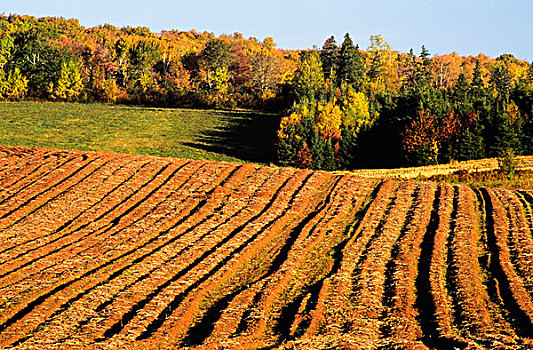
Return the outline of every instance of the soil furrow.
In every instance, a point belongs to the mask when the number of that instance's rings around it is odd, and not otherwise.
[[[196,324],[188,330],[187,334],[184,340],[184,344],[200,344],[207,338],[214,328],[214,324],[220,317],[224,308],[230,303],[232,299],[246,289],[248,285],[263,281],[269,278],[274,272],[278,271],[280,266],[284,264],[298,237],[302,237],[306,234],[306,230],[291,230],[295,234],[290,233],[285,239],[284,246],[277,249],[278,253],[273,260],[269,261],[272,257],[263,263],[270,268],[259,279],[245,280],[240,280],[241,286],[237,288],[233,287],[235,289],[232,293],[227,294],[212,305]],[[341,179],[338,178],[327,193],[327,195],[323,201],[314,212],[310,214],[317,218],[318,213],[326,208],[327,204],[331,202],[331,198],[334,190]],[[251,263],[245,259],[241,263],[237,262],[231,269],[232,273],[225,277],[231,281],[232,277],[233,271],[238,271]],[[265,253],[262,248],[258,247],[250,247],[250,250],[255,249],[256,253],[252,256],[271,256],[272,253]],[[231,291],[230,285],[235,285],[235,283],[227,282],[225,283]],[[311,234],[313,230],[307,230],[307,236]]]
[[[386,308],[382,316],[383,324],[381,330],[385,337],[387,346],[416,346],[420,346],[420,341],[422,337],[422,328],[418,321],[419,311],[415,306],[417,291],[417,278],[419,271],[416,262],[421,260],[422,243],[427,232],[427,228],[430,224],[431,216],[434,206],[428,205],[430,202],[434,205],[436,188],[434,184],[422,183],[413,195],[415,196],[413,205],[407,215],[406,223],[394,248],[387,275],[389,279],[385,284],[385,290],[383,303]]]
[[[239,253],[248,243],[253,241],[259,234],[262,230],[252,235],[236,247],[215,265],[210,265],[209,271],[192,283],[180,293],[174,296],[162,311],[146,326],[144,331],[138,335],[138,339],[145,339],[149,337],[159,329],[163,324],[168,315],[171,315],[184,299],[194,288],[202,283],[215,273],[231,259],[234,255]],[[292,178],[287,178],[273,194],[271,198],[261,210],[261,211],[233,230],[221,241],[200,256],[184,270],[181,271],[171,279],[166,282],[153,293],[149,299],[144,301],[135,310],[139,310],[151,301],[158,294],[192,269],[193,266],[198,264],[221,247],[236,235],[256,221],[269,210],[272,208],[273,204],[277,202],[285,188],[287,188]],[[309,179],[312,175],[308,174],[303,178],[297,190],[293,194],[293,199]],[[112,333],[114,334],[106,333],[107,337],[120,333],[120,330]]]
[[[132,183],[135,176],[150,163],[147,162],[132,169],[131,173],[119,181],[115,185],[104,192],[102,196],[88,207],[81,211],[75,216],[62,223],[59,227],[55,228],[45,235],[39,235],[31,239],[20,242],[17,244],[6,248],[0,252],[1,255],[8,256],[10,260],[14,260],[26,254],[29,254],[50,244],[52,244],[65,237],[88,226],[90,222],[99,221],[101,217],[91,221],[82,219],[98,207],[104,207],[107,203],[109,198],[122,187],[126,186]],[[103,183],[99,182],[100,187],[96,187],[91,192],[101,191],[100,188],[109,186],[111,181],[106,181]],[[19,251],[17,255],[8,255],[11,251],[20,247],[26,250]],[[114,180],[118,172],[123,170],[126,172],[127,167],[122,167],[112,174]],[[81,224],[72,229],[71,225],[80,220]],[[112,211],[111,208],[108,213]]]
[[[28,303],[0,326],[0,332],[21,319],[39,305],[39,309],[43,303],[48,300],[48,304],[54,305],[63,298],[57,292],[69,292],[65,288],[73,289],[75,285],[84,286],[89,286],[94,283],[90,277],[97,273],[112,274],[114,269],[119,269],[136,258],[136,254],[142,255],[142,253],[147,254],[145,250],[149,251],[149,247],[154,244],[159,240],[165,240],[167,231],[155,232],[150,236],[145,237],[136,245],[132,247],[126,247],[126,251],[119,251],[117,255],[112,256],[98,265],[89,269],[72,279],[66,281],[62,281],[52,289]],[[222,173],[221,178],[214,180],[215,182],[207,192],[211,193],[228,178],[233,172],[237,170],[235,167],[227,167]],[[198,211],[206,202],[199,199],[197,205],[192,205],[187,209],[190,211]],[[53,306],[47,307],[50,314],[55,310]],[[32,325],[28,324],[24,326],[29,329]]]
[[[109,231],[117,228],[121,218],[126,217],[128,213],[132,211],[150,198],[151,194],[158,190],[169,181],[172,176],[179,171],[180,167],[176,169],[171,169],[169,163],[161,168],[140,190],[132,194],[132,196],[141,193],[140,197],[131,205],[127,207],[125,211],[117,215],[109,222],[104,223],[98,229],[90,231],[84,237],[93,239],[98,236],[103,236]],[[60,256],[58,253],[72,246],[80,252],[88,248],[82,246],[83,241],[80,241],[78,235],[69,235],[67,238],[71,241],[52,249],[46,249],[43,254],[28,260],[23,262],[15,261],[11,262],[14,266],[6,268],[7,272],[0,276],[0,280],[31,265],[38,263],[44,264],[44,267],[31,269],[33,274],[42,272],[46,269],[51,269],[55,267],[57,263],[62,263],[64,256],[71,257],[76,255],[69,252]],[[25,276],[21,275],[16,278],[10,278],[10,285],[15,283],[21,278],[33,278],[32,274]],[[151,185],[156,186],[146,197],[141,191]],[[55,255],[56,259],[56,264],[48,262],[46,259]],[[156,185],[154,183],[161,175],[166,177]],[[92,246],[96,246],[98,242],[91,242]],[[96,221],[92,221],[90,224],[94,225]],[[79,235],[82,231],[77,230]]]
[[[2,230],[14,225],[25,216],[38,209],[48,201],[54,198],[60,194],[66,189],[68,189],[84,179],[91,174],[95,162],[103,160],[99,157],[90,158],[82,155],[81,160],[82,164],[77,167],[73,166],[74,170],[61,177],[50,184],[50,180],[46,181],[40,181],[47,184],[43,190],[40,189],[28,191],[29,198],[25,198],[20,196],[16,196],[12,198],[15,203],[4,202],[0,207],[0,213],[3,206],[7,208],[6,212],[2,213],[0,217],[0,226]],[[11,219],[7,220],[11,215],[18,213],[19,218],[15,220]],[[89,174],[82,177],[82,179],[78,179],[79,175],[83,175],[89,169]],[[66,172],[64,168],[59,168],[57,172]],[[75,183],[69,186],[69,181],[74,179]],[[37,200],[44,197],[44,202]]]
[[[519,336],[530,337],[533,333],[533,303],[530,296],[525,289],[516,273],[512,267],[509,250],[507,243],[509,225],[506,212],[502,205],[492,190],[484,188],[482,192],[485,204],[486,219],[487,225],[487,235],[489,248],[492,252],[491,265],[491,272],[495,279],[497,289],[507,311],[508,318]]]
[[[195,245],[209,233],[206,233],[199,237],[190,236],[186,238],[187,233],[195,233],[196,228],[213,216],[208,216],[202,221],[190,227],[185,231],[174,237],[162,245],[134,260],[131,264],[116,271],[105,280],[75,296],[59,307],[40,327],[44,332],[46,327],[53,322],[57,325],[57,330],[53,331],[54,338],[51,341],[53,342],[62,337],[64,341],[69,337],[66,332],[68,332],[67,325],[72,323],[76,319],[81,320],[84,310],[91,309],[95,311],[90,314],[101,314],[111,304],[115,302],[117,298],[121,298],[127,294],[132,287],[142,282],[155,274],[159,274],[158,270],[171,269],[164,267],[177,260],[186,251]],[[79,324],[70,326],[79,329],[90,327],[94,331],[96,325],[91,325],[90,319],[86,319]],[[135,270],[142,264],[152,269],[139,276]],[[261,184],[260,179],[256,176],[250,187],[257,189]],[[163,253],[170,255],[164,261],[158,261],[154,258]],[[101,300],[102,296],[108,299],[99,305],[94,305],[94,300]],[[58,316],[71,307],[76,302],[76,308],[69,310],[69,314]],[[174,245],[175,242],[179,243],[183,239],[187,245],[180,247]],[[219,209],[225,203],[227,206],[228,200],[219,202]],[[272,171],[270,170],[266,171],[267,176],[272,176]],[[129,281],[125,286],[121,280]],[[46,333],[50,333],[50,329],[46,329]],[[266,168],[261,170],[264,174],[265,173]],[[44,337],[45,341],[51,337]],[[85,304],[82,299],[88,300]],[[72,319],[71,314],[77,317]],[[74,330],[73,335],[79,331]],[[21,339],[22,342],[27,339]],[[129,280],[133,277],[133,281]]]

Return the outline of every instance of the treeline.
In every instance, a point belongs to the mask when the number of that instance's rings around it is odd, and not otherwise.
[[[533,69],[531,64],[506,54],[494,59],[483,55],[460,57],[456,53],[431,57],[424,46],[419,54],[395,52],[381,36],[372,36],[366,50],[359,49],[347,33],[339,46],[331,36],[320,49],[294,51],[277,49],[273,39],[244,38],[240,33],[215,37],[213,33],[175,30],[155,33],[144,27],[115,27],[109,24],[85,29],[77,20],[52,17],[46,18],[0,14],[0,100],[45,100],[124,103],[169,106],[244,108],[285,111],[276,142],[277,160],[280,164],[329,170],[368,167],[389,167],[430,164],[497,156],[510,150],[517,154],[533,154]]]
[[[239,107],[260,109],[286,105],[280,92],[288,85],[299,61],[297,52],[278,50],[272,38],[266,38],[261,42],[254,38],[245,39],[240,33],[216,37],[211,33],[204,32],[171,30],[156,34],[144,27],[128,27],[118,28],[108,24],[92,28],[84,28],[77,20],[52,17],[38,18],[27,16],[0,16],[0,100],[32,99],[89,102],[110,102],[176,106]]]
[[[367,51],[359,50],[347,33],[341,46],[336,44],[334,37],[329,38],[321,49],[304,52],[292,83],[295,102],[287,117],[283,117],[278,134],[278,157],[280,164],[329,170],[371,167],[391,167],[445,163],[450,161],[496,157],[510,151],[516,154],[533,154],[533,66],[508,54],[492,59],[481,54],[476,57],[460,57],[456,54],[431,57],[424,46],[419,55],[394,52],[381,36],[372,36]]]

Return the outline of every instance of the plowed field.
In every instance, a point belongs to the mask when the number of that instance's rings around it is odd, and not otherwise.
[[[352,175],[232,163],[180,160],[109,153],[16,148],[0,148],[0,347],[21,349],[200,348],[331,348],[360,349],[381,348],[533,348],[533,190],[475,189],[466,186],[363,178]]]

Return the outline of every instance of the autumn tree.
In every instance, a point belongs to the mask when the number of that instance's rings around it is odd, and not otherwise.
[[[114,102],[118,99],[120,92],[116,79],[117,67],[113,61],[112,52],[108,47],[100,43],[94,43],[94,45],[87,45],[83,50],[82,57],[85,70],[84,84],[90,99],[97,100],[101,100],[107,102]]]
[[[317,52],[313,50],[301,53],[301,60],[292,82],[293,89],[296,96],[297,102],[305,98],[312,100],[319,100],[321,95],[324,91],[325,84],[321,61]]]
[[[229,67],[235,58],[231,45],[226,40],[220,39],[214,39],[207,42],[207,43],[201,52],[198,60],[200,69],[204,76],[205,82],[210,90],[224,89],[228,88],[226,84],[229,79],[228,75]]]
[[[350,129],[355,133],[358,133],[362,128],[367,127],[374,121],[376,117],[375,115],[371,116],[369,104],[365,95],[361,92],[357,92],[356,90],[349,87],[345,87],[345,92],[342,96],[341,104],[342,106],[342,124]]]
[[[239,33],[217,36],[208,32],[171,30],[155,33],[144,27],[118,28],[108,24],[91,28],[83,28],[77,20],[11,15],[0,15],[0,99],[38,98],[43,99],[114,102],[177,106],[216,106],[273,109],[294,117],[283,133],[291,136],[280,139],[288,164],[304,167],[335,169],[341,167],[368,166],[396,166],[497,155],[500,149],[512,149],[517,153],[533,153],[533,65],[506,53],[495,59],[482,55],[461,57],[454,53],[431,57],[425,46],[420,54],[395,52],[381,35],[372,35],[367,50],[359,50],[347,33],[340,47],[331,36],[320,50],[299,51],[278,49],[272,39],[245,38]],[[410,137],[415,141],[412,151],[405,141]]]
[[[317,113],[313,116],[319,133],[324,139],[331,139],[336,140],[340,139],[340,129],[343,117],[340,107],[337,105],[335,100],[324,102],[317,105]]]
[[[2,70],[0,70],[0,99],[15,100],[22,98],[27,92],[28,79],[22,75],[20,69],[16,67],[13,70],[6,73]]]
[[[14,49],[14,39],[9,32],[4,30],[0,29],[0,69],[3,70],[6,65],[11,59],[12,54]]]
[[[56,83],[50,83],[49,90],[50,94],[55,98],[62,100],[69,101],[75,100],[81,93],[83,89],[83,83],[80,70],[78,64],[72,61],[67,61],[61,66],[60,77]]]
[[[358,139],[361,132],[369,129],[375,121],[377,115],[371,115],[368,101],[365,95],[361,92],[357,92],[349,86],[345,86],[341,101],[342,123],[340,132],[341,136],[338,153],[339,162],[339,166],[343,168],[352,169],[356,166],[358,159]]]
[[[452,90],[454,85],[460,74],[465,74],[462,70],[462,58],[458,56],[455,51],[451,54],[434,56],[431,60],[431,66],[430,64],[432,85],[436,88],[442,90]]]
[[[259,94],[263,98],[272,97],[278,84],[281,80],[281,62],[282,58],[277,51],[273,51],[266,49],[262,49],[252,53],[250,57],[250,78],[253,87]]]
[[[529,85],[533,85],[533,62],[529,64],[527,69],[526,71],[525,78],[525,82]]]
[[[395,55],[392,51],[391,45],[387,43],[381,35],[371,35],[368,50],[370,57],[370,66],[368,70],[368,76],[370,80],[370,90],[375,94],[383,94],[387,92],[396,93],[400,89],[398,73],[395,67],[396,60],[394,58]]]
[[[277,152],[277,157],[280,164],[290,166],[295,166],[303,168],[322,169],[332,164],[332,160],[325,157],[332,155],[327,148],[327,141],[320,137],[315,119],[316,111],[314,107],[305,102],[292,108],[293,112],[288,116],[283,118],[278,131]]]
[[[402,147],[410,164],[417,166],[437,164],[439,151],[438,146],[438,122],[436,116],[429,111],[424,110],[419,113],[417,118],[412,121],[407,127],[403,133]]]

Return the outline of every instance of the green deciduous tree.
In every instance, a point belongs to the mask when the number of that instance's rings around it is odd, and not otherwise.
[[[214,39],[209,41],[208,41],[198,58],[199,68],[203,73],[205,81],[209,89],[214,89],[214,78],[217,72],[227,71],[230,66],[236,58],[235,53],[230,43],[223,39]]]
[[[63,49],[55,43],[50,41],[45,35],[47,33],[38,29],[33,26],[30,30],[16,33],[12,60],[21,71],[22,75],[28,78],[28,88],[35,96],[42,97],[48,97],[50,83],[57,83],[63,63],[71,60],[73,56],[73,52]]]

